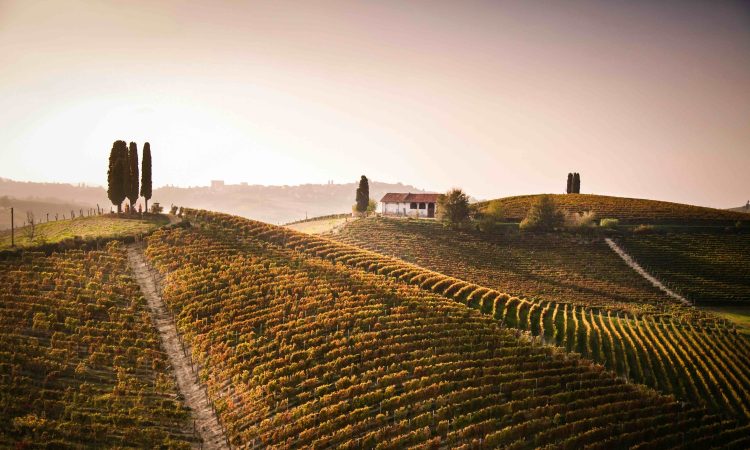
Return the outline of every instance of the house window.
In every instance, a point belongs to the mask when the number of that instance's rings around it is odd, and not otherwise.
[[[426,204],[423,202],[419,204],[419,209],[424,209],[426,208]]]
[[[417,209],[417,204],[416,202],[412,202],[410,205],[410,209]]]

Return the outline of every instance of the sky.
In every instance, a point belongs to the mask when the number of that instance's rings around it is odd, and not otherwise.
[[[357,181],[362,173],[377,181],[403,182],[436,192],[459,186],[476,199],[564,190],[568,171],[581,173],[581,192],[669,200],[716,207],[741,206],[750,196],[750,3],[707,1],[306,1],[302,2],[182,1],[0,1],[0,176],[17,180],[106,184],[107,159],[114,139],[152,144],[154,185],[197,186],[220,178],[228,183],[291,184]]]

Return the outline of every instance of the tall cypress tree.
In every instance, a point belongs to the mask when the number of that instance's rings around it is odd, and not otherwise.
[[[580,192],[580,177],[579,173],[574,173],[573,178],[573,192],[577,194],[581,193]]]
[[[567,185],[566,192],[567,194],[571,194],[573,190],[573,175],[572,173],[568,173],[567,180]]]
[[[139,185],[138,152],[136,143],[130,142],[128,153],[128,165],[129,177],[128,182],[127,195],[130,205],[130,212],[134,213],[134,205],[139,197]]]
[[[366,176],[362,175],[359,184],[359,186],[356,192],[356,210],[361,213],[366,212],[369,202],[369,184],[368,180]]]
[[[112,203],[117,206],[118,213],[121,213],[121,205],[126,196],[125,185],[123,178],[125,172],[124,168],[128,166],[124,157],[127,153],[127,146],[126,141],[118,140],[113,143],[109,158],[108,181],[108,197]]]
[[[143,148],[143,152],[141,172],[142,179],[141,180],[141,189],[140,194],[145,198],[145,209],[148,213],[148,201],[152,196],[152,188],[151,157],[150,144],[146,142]]]

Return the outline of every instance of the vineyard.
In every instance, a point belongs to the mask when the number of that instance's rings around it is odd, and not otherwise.
[[[188,448],[193,439],[187,411],[179,400],[166,355],[160,350],[159,340],[138,287],[127,273],[126,256],[122,245],[112,241],[103,252],[74,250],[48,255],[26,251],[23,256],[0,263],[0,447],[69,448],[122,446]]]
[[[562,195],[550,194],[554,199],[558,207],[567,211],[579,213],[593,210],[599,218],[618,218],[623,223],[678,223],[693,222],[700,223],[744,221],[750,220],[747,214],[734,211],[716,209],[662,201],[584,194]],[[528,195],[496,199],[505,218],[518,222],[525,217],[530,207],[540,195]],[[482,202],[477,204],[481,210],[488,202]]]
[[[522,296],[542,301],[564,302],[580,306],[608,307],[635,313],[672,311],[684,308],[646,281],[625,264],[602,240],[560,233],[493,235],[470,231],[453,231],[431,221],[399,220],[377,218],[355,221],[349,224],[332,237],[337,240],[398,258],[441,273],[516,296]]]
[[[636,384],[627,384],[600,366],[554,348],[541,345],[475,309],[447,299],[444,291],[426,289],[397,278],[394,271],[405,273],[412,266],[362,250],[266,224],[220,214],[188,211],[193,227],[157,231],[148,239],[147,258],[163,274],[164,299],[175,314],[178,328],[190,346],[233,446],[265,447],[354,448],[531,448],[544,447],[571,448],[717,446],[747,448],[750,427],[725,415],[683,402]]]
[[[649,271],[660,279],[669,283],[682,295],[699,304],[712,305],[750,305],[750,234],[703,234],[666,234],[628,235],[618,239],[626,249],[641,265],[648,267]]]

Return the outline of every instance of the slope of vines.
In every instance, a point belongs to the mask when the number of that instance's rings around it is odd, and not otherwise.
[[[164,299],[174,311],[178,325],[188,342],[233,445],[255,448],[279,447],[336,448],[570,448],[666,448],[693,445],[720,445],[739,448],[749,445],[748,426],[633,384],[627,384],[604,369],[553,348],[535,345],[523,336],[475,310],[409,284],[301,250],[299,243],[307,237],[265,224],[217,214],[201,213],[193,228],[156,231],[148,240],[147,258],[164,276]]]
[[[332,237],[337,240],[398,258],[444,274],[513,295],[532,298],[543,301],[557,301],[583,306],[607,307],[635,313],[669,311],[682,306],[653,286],[630,268],[601,239],[565,233],[492,235],[473,231],[456,231],[448,229],[433,221],[370,218],[353,221]]]
[[[532,301],[512,296],[369,251],[316,236],[306,235],[279,227],[221,214],[188,210],[188,214],[199,221],[206,221],[229,232],[245,234],[249,240],[276,244],[301,252],[396,279],[468,305],[492,316],[505,326],[527,331],[546,342],[561,346],[602,364],[626,378],[711,408],[715,411],[746,420],[750,413],[750,343],[724,320],[696,314],[689,319],[677,319],[670,315],[634,315],[615,310],[580,307],[571,304],[546,301]]]
[[[122,244],[112,242],[105,251],[69,251],[46,256],[41,253],[26,252],[23,257],[0,262],[0,420],[0,447],[37,448],[130,447],[154,448],[161,445],[177,448],[188,447],[193,439],[188,420],[189,414],[178,398],[175,384],[169,373],[167,356],[160,350],[158,338],[137,285],[127,274],[128,268]]]
[[[627,235],[619,239],[623,247],[642,265],[651,273],[661,280],[668,283],[682,295],[699,304],[708,305],[750,305],[750,234],[740,234],[680,233],[682,234],[661,234]]]
[[[743,221],[750,220],[749,215],[739,212],[662,201],[587,194],[550,194],[560,208],[573,212],[594,211],[598,217],[617,218],[623,223],[731,223],[738,220]],[[532,203],[537,199],[540,195],[524,195],[497,199],[493,201],[498,203],[505,216],[509,219],[519,221],[525,217]],[[477,205],[480,209],[489,202],[482,202]]]

